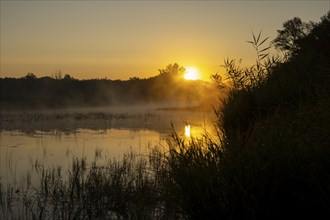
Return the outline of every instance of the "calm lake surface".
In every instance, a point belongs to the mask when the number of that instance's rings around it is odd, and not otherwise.
[[[86,157],[87,161],[92,161],[97,151],[103,159],[115,158],[119,159],[126,153],[130,151],[140,155],[147,155],[150,149],[156,147],[166,149],[168,139],[173,129],[185,139],[185,126],[190,125],[191,137],[201,137],[205,131],[212,134],[214,115],[210,112],[203,112],[167,109],[159,109],[152,107],[132,107],[127,108],[87,109],[75,109],[58,111],[2,112],[1,117],[0,144],[0,179],[3,183],[18,182],[21,176],[33,167],[41,165],[47,168],[60,166],[65,170],[71,166],[72,158],[79,158]]]

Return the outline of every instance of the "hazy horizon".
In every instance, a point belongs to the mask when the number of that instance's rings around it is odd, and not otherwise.
[[[177,1],[44,1],[1,1],[0,62],[0,77],[23,77],[29,72],[33,72],[37,77],[50,76],[60,69],[63,74],[68,74],[78,79],[104,78],[125,80],[131,77],[147,78],[158,74],[158,69],[164,68],[171,63],[176,63],[185,67],[196,67],[204,80],[216,72],[221,72],[220,66],[224,58],[242,58],[244,64],[250,64],[255,58],[253,49],[245,42],[251,39],[251,31],[258,32],[262,29],[262,36],[275,39],[277,29],[281,29],[283,22],[294,17],[299,17],[304,21],[319,21],[321,16],[325,15],[329,9],[329,1]]]

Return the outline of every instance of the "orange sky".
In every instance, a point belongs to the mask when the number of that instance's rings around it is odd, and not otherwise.
[[[276,30],[281,28],[283,22],[296,16],[305,21],[318,21],[329,9],[329,1],[119,1],[1,1],[1,14],[0,51],[1,77],[21,77],[32,71],[39,77],[44,76],[50,76],[58,70],[80,79],[98,78],[119,79],[127,79],[135,76],[142,77],[149,77],[158,74],[158,69],[165,68],[168,64],[176,62],[185,67],[192,66],[197,67],[202,74],[204,79],[208,79],[211,74],[221,71],[220,66],[224,58],[243,58],[243,63],[251,63],[254,59],[254,52],[252,48],[246,41],[251,39],[251,31],[258,32],[262,29],[263,36],[274,38],[276,34]]]

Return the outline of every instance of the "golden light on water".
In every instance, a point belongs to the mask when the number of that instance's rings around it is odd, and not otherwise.
[[[185,135],[186,137],[190,137],[191,136],[190,125],[185,125]]]
[[[188,67],[187,66],[186,71],[184,75],[184,78],[187,80],[196,80],[200,78],[200,75],[198,69],[194,67]]]

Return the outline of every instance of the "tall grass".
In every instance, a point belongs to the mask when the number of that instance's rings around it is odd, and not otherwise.
[[[132,152],[125,155],[122,160],[109,159],[106,163],[99,164],[98,160],[100,156],[100,152],[96,153],[95,159],[91,164],[87,164],[86,158],[74,158],[70,169],[64,172],[61,167],[50,169],[46,169],[41,166],[35,170],[38,174],[39,183],[31,189],[31,183],[18,185],[9,185],[5,186],[1,185],[0,192],[1,217],[11,219],[90,219],[119,218],[140,219],[151,218],[163,215],[164,206],[160,199],[161,194],[160,189],[160,179],[156,177],[155,172],[160,169],[160,163],[158,151],[154,151],[147,157],[140,157]],[[161,176],[159,171],[156,176]]]

